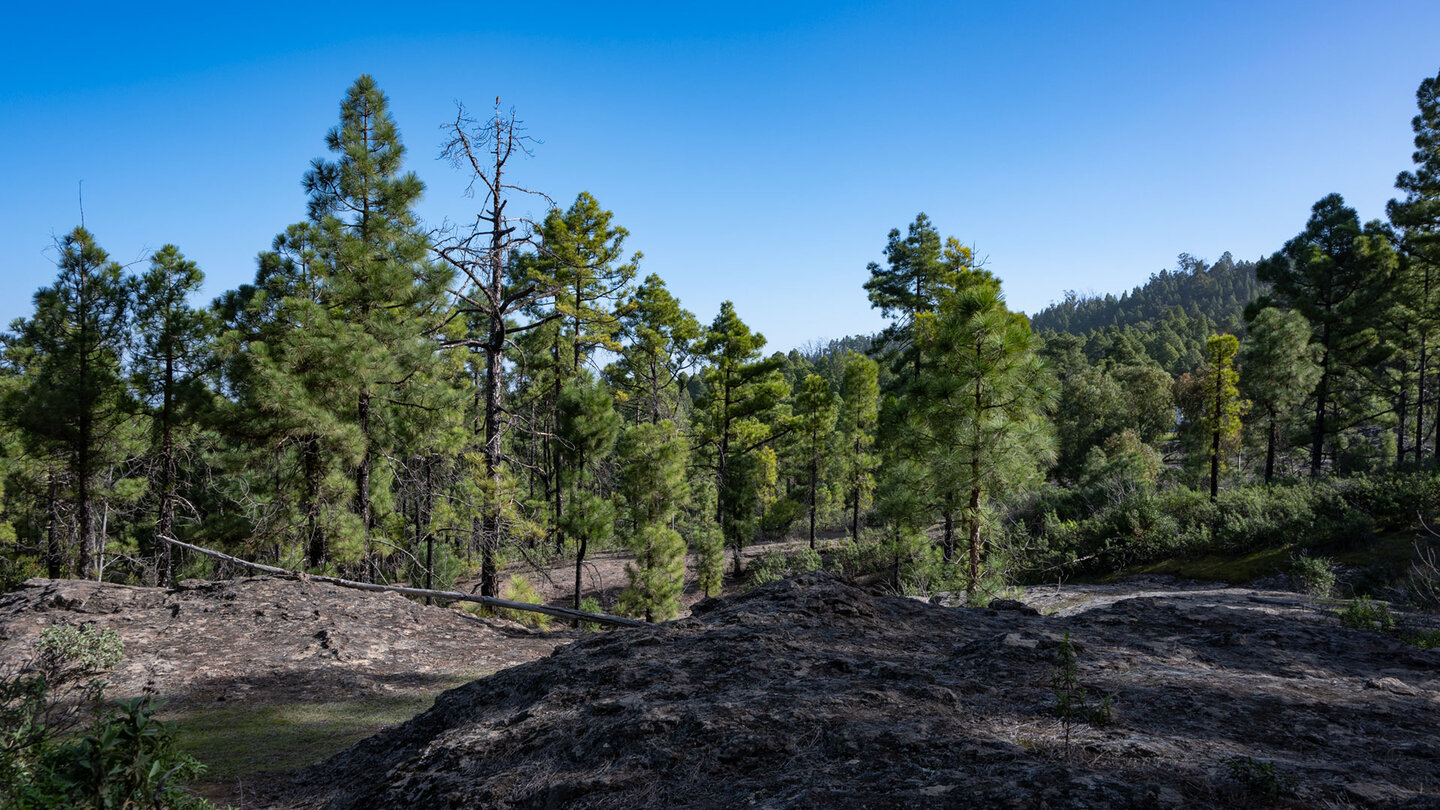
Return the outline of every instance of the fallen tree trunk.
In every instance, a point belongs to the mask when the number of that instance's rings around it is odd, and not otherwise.
[[[478,603],[492,607],[539,613],[569,620],[577,620],[618,627],[634,627],[645,626],[647,622],[606,614],[591,613],[567,608],[515,601],[460,592],[444,591],[358,582],[335,577],[304,574],[248,561],[160,535],[159,539],[169,544],[254,570],[300,579],[307,579],[359,590],[377,592],[392,592],[408,595]]]

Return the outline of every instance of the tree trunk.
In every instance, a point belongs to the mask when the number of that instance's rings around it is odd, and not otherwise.
[[[809,546],[812,551],[816,548],[816,494],[818,474],[817,463],[812,457],[810,465],[809,496]]]
[[[174,371],[173,357],[168,351],[165,361],[165,377],[161,413],[160,496],[156,527],[156,534],[173,537],[175,474],[175,463],[173,441],[172,392]],[[159,583],[169,586],[175,584],[171,548],[169,544],[161,542],[155,550]]]
[[[1321,376],[1316,392],[1317,400],[1313,426],[1310,471],[1311,477],[1318,477],[1321,471],[1323,452],[1323,444],[1326,431],[1325,414],[1328,403],[1330,376],[1330,329],[1327,323],[1322,331],[1322,343]]]
[[[306,439],[301,449],[305,474],[304,510],[306,515],[307,553],[308,567],[321,568],[327,564],[328,551],[325,534],[319,525],[321,473],[318,439],[314,437]]]
[[[51,579],[59,579],[62,574],[62,555],[59,534],[60,529],[59,498],[59,485],[56,473],[52,466],[47,464],[47,539],[45,557],[47,576]]]
[[[970,511],[969,522],[969,576],[967,584],[967,595],[973,596],[978,587],[981,565],[981,544],[980,525],[981,489],[976,487],[971,489],[969,507]]]
[[[1424,411],[1426,384],[1427,344],[1426,336],[1422,332],[1420,339],[1420,348],[1418,362],[1418,378],[1415,414],[1414,445],[1415,469],[1421,469],[1423,462],[1424,427]],[[1428,301],[1428,272],[1426,285]]]
[[[1265,473],[1265,481],[1266,485],[1271,484],[1273,478],[1274,466],[1276,451],[1276,436],[1277,430],[1276,419],[1273,413],[1268,418],[1267,443]]]
[[[356,489],[354,504],[355,512],[360,519],[364,534],[362,566],[368,577],[375,578],[376,562],[373,558],[370,535],[373,528],[370,482],[373,462],[372,438],[370,434],[370,417],[371,397],[368,392],[363,392],[358,396],[357,409],[357,421],[365,447],[355,474],[355,485]]]

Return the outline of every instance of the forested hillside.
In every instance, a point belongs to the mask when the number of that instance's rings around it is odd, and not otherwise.
[[[1193,316],[1203,315],[1220,324],[1235,324],[1242,316],[1245,305],[1260,295],[1268,287],[1257,280],[1254,262],[1237,261],[1227,252],[1212,264],[1186,253],[1179,254],[1175,270],[1163,269],[1152,275],[1146,283],[1116,297],[1112,293],[1101,296],[1068,290],[1061,301],[1054,303],[1032,316],[1032,326],[1038,331],[1053,331],[1083,334],[1112,327],[1138,326],[1158,321],[1173,309],[1178,308]]]
[[[1254,262],[1237,262],[1227,252],[1211,265],[1186,253],[1179,256],[1176,269],[1154,273],[1147,283],[1119,296],[1084,296],[1068,290],[1063,299],[1032,317],[1032,325],[1039,334],[1060,333],[1081,337],[1083,350],[1090,363],[1109,358],[1121,363],[1154,362],[1176,377],[1203,363],[1204,342],[1215,333],[1245,334],[1244,308],[1269,287],[1256,278]]]
[[[623,592],[588,606],[654,621],[675,617],[686,585],[708,594],[823,565],[878,578],[901,592],[953,591],[982,602],[1015,584],[1268,544],[1305,557],[1410,523],[1436,506],[1435,270],[1440,259],[1440,79],[1421,84],[1414,170],[1401,174],[1387,222],[1362,223],[1337,194],[1316,202],[1307,228],[1259,263],[1189,258],[1118,299],[1068,296],[1032,319],[1006,308],[1001,281],[925,214],[879,238],[863,292],[889,323],[884,333],[775,353],[729,301],[705,318],[686,309],[600,201],[588,192],[530,222],[512,215],[508,160],[526,145],[518,120],[498,109],[448,124],[445,156],[475,191],[473,227],[434,231],[415,214],[424,189],[383,92],[363,76],[345,93],[323,157],[297,168],[310,202],[255,258],[255,281],[195,307],[202,269],[168,244],[140,268],[121,267],[102,250],[103,236],[79,226],[58,240],[58,277],[4,336],[0,382],[3,578],[7,586],[37,574],[153,584],[212,573],[210,561],[171,552],[169,537],[292,569],[443,588],[474,575],[483,595],[525,595],[526,574],[561,561],[575,572],[570,602],[582,607],[587,557],[604,548],[633,555]],[[746,568],[742,551],[759,538],[790,536],[804,551]],[[686,553],[699,562],[686,582]]]

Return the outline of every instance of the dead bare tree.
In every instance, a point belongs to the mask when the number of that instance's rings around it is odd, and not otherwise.
[[[538,249],[533,222],[522,217],[511,217],[506,210],[512,194],[535,195],[545,200],[547,209],[554,203],[545,195],[506,181],[508,162],[517,155],[529,155],[532,142],[512,111],[503,114],[497,97],[493,115],[483,122],[469,116],[461,105],[453,122],[444,126],[449,136],[441,156],[472,177],[466,193],[474,197],[478,187],[482,198],[481,210],[468,230],[442,233],[435,239],[437,257],[456,270],[457,286],[451,291],[457,300],[456,315],[472,325],[464,337],[447,341],[445,346],[484,352],[484,374],[474,430],[484,469],[480,511],[472,522],[472,544],[481,550],[481,593],[491,598],[497,595],[496,559],[501,540],[506,460],[502,441],[508,426],[508,412],[505,406],[505,349],[513,334],[532,329],[558,317],[553,313],[521,323],[515,321],[555,294],[555,284],[533,274],[511,279],[507,272],[517,251]]]

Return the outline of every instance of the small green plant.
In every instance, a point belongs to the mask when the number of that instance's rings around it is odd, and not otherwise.
[[[1330,597],[1335,590],[1336,580],[1333,560],[1323,557],[1311,557],[1304,555],[1299,555],[1292,558],[1292,572],[1300,581],[1305,593],[1318,597]]]
[[[1405,640],[1409,643],[1421,649],[1440,649],[1440,630],[1417,630],[1407,636]]]
[[[1107,725],[1112,717],[1113,696],[1106,696],[1097,703],[1093,702],[1087,690],[1080,684],[1076,650],[1067,631],[1058,647],[1056,655],[1056,668],[1051,676],[1056,699],[1055,714],[1061,721],[1064,731],[1064,746],[1068,753],[1073,725],[1077,723],[1085,723],[1097,727]]]
[[[1249,757],[1240,756],[1229,759],[1225,763],[1227,775],[1250,793],[1275,798],[1293,793],[1296,786],[1296,780],[1294,776],[1279,770],[1274,762],[1257,760]]]
[[[163,807],[196,810],[213,806],[182,791],[181,786],[205,770],[198,761],[175,750],[172,728],[154,717],[155,707],[147,697],[104,708],[105,683],[98,676],[122,660],[123,646],[115,631],[88,626],[58,625],[42,630],[31,661],[0,679],[0,806],[22,808],[80,807],[113,808]],[[93,719],[82,726],[86,714]]]
[[[57,665],[67,666],[79,673],[98,673],[113,668],[123,657],[123,644],[115,630],[98,628],[92,624],[80,625],[56,625],[46,628],[41,632],[35,648],[41,656]]]
[[[822,560],[817,551],[807,548],[802,548],[792,552],[777,550],[767,551],[749,564],[748,571],[751,587],[756,587],[803,573],[821,569],[823,565]]]
[[[33,577],[43,577],[45,573],[44,569],[34,557],[21,555],[17,555],[13,557],[0,557],[0,593],[8,593],[16,590],[23,585],[26,580]]]
[[[533,604],[543,604],[544,600],[524,575],[514,574],[507,581],[500,594],[501,598],[512,601]],[[506,618],[543,631],[550,629],[552,618],[548,615],[529,611],[502,609],[497,613]]]
[[[1351,601],[1347,607],[1338,613],[1341,624],[1347,627],[1378,631],[1384,633],[1393,633],[1396,627],[1396,622],[1385,603],[1373,601],[1363,596]]]
[[[603,607],[598,599],[593,596],[583,597],[580,606],[580,610],[589,613],[604,613]],[[581,629],[592,632],[597,632],[606,631],[613,628],[595,622],[581,621]]]

